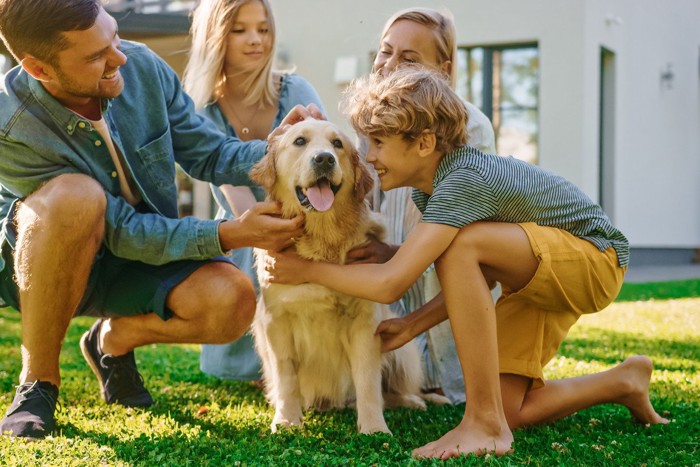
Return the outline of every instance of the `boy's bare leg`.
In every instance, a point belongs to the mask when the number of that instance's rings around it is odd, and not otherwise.
[[[41,380],[60,387],[59,356],[62,342],[71,319],[84,293],[93,260],[102,242],[106,201],[103,189],[93,180],[87,176],[70,174],[57,177],[51,180],[21,203],[16,213],[17,237],[15,259],[15,273],[19,288],[22,328],[22,353],[23,367],[19,383]]]
[[[156,343],[227,343],[236,340],[247,331],[255,312],[255,293],[252,284],[245,274],[229,263],[215,262],[204,265],[198,269],[171,291],[167,298],[166,305],[175,313],[171,319],[164,321],[154,313],[130,317],[113,318],[103,324],[100,342],[101,350],[105,353],[120,356],[140,346]]]
[[[501,374],[501,387],[506,418],[510,427],[514,428],[554,421],[589,407],[606,403],[617,403],[626,406],[635,420],[644,424],[668,423],[667,419],[660,416],[654,409],[649,398],[649,386],[653,363],[646,356],[638,355],[629,358],[617,366],[609,370],[595,374],[559,380],[547,381],[543,387],[529,391],[530,379],[523,376],[508,374]]]
[[[538,264],[525,233],[519,225],[502,223],[476,223],[462,228],[450,246],[435,264],[443,292],[464,377],[467,397],[465,414],[460,424],[439,439],[413,451],[414,457],[431,457],[445,459],[471,453],[479,455],[491,452],[501,456],[511,451],[513,437],[507,423],[501,398],[497,342],[495,309],[488,284],[491,280],[498,280],[516,291],[528,283],[536,271]]]

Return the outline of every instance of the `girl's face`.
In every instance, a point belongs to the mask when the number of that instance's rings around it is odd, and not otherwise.
[[[382,38],[379,51],[376,56],[373,66],[373,71],[383,75],[394,70],[399,65],[403,63],[416,63],[431,68],[445,71],[449,64],[439,62],[435,42],[434,32],[427,26],[408,20],[402,19],[393,23]]]
[[[267,14],[262,3],[258,1],[254,1],[245,4],[240,7],[236,15],[231,29],[226,40],[226,47],[225,64],[228,71],[252,71],[261,66],[267,56],[271,51],[272,43]]]
[[[401,135],[381,136],[374,135],[368,136],[370,145],[366,157],[366,161],[373,166],[379,178],[382,190],[387,190],[403,186],[415,186],[419,183],[418,178],[422,179],[425,172],[418,154],[418,143],[406,141]]]

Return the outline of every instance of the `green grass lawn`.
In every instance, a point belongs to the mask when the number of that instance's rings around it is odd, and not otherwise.
[[[466,458],[444,462],[411,460],[411,449],[436,438],[459,422],[465,406],[430,407],[424,413],[405,409],[387,411],[386,419],[395,436],[381,435],[357,435],[353,410],[307,414],[305,427],[272,436],[268,429],[273,413],[259,391],[248,383],[217,380],[198,371],[199,346],[191,345],[154,345],[136,350],[138,364],[157,405],[147,411],[105,405],[99,396],[98,384],[79,352],[78,339],[94,320],[77,318],[70,327],[61,358],[63,381],[60,398],[62,409],[57,415],[58,432],[52,437],[34,443],[0,436],[0,465],[46,465],[67,466],[138,465],[149,466],[174,465],[485,465],[700,466],[700,297],[700,280],[663,284],[663,289],[675,291],[660,296],[688,296],[692,298],[655,299],[659,284],[636,288],[599,314],[583,316],[546,370],[546,377],[552,379],[586,374],[610,368],[628,356],[641,353],[651,356],[656,366],[652,381],[652,400],[658,411],[671,420],[670,425],[645,427],[633,423],[624,407],[607,405],[589,409],[550,425],[515,431],[515,454],[506,457]],[[11,309],[0,309],[0,411],[4,413],[11,401],[20,368],[20,315]]]

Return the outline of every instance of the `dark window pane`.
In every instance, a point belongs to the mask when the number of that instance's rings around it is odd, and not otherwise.
[[[537,45],[530,46],[496,47],[481,47],[461,48],[458,57],[458,92],[469,101],[480,107],[485,114],[491,118],[496,138],[496,146],[498,154],[509,155],[534,163],[538,162],[538,138],[539,134],[538,117],[539,59]]]

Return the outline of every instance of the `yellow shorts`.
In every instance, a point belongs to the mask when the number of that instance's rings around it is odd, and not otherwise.
[[[612,247],[602,252],[592,243],[557,228],[545,227],[532,223],[518,224],[526,231],[532,249],[540,264],[532,280],[523,288],[515,293],[504,286],[502,295],[496,303],[497,326],[500,372],[527,376],[533,379],[533,388],[542,387],[544,383],[542,368],[552,359],[571,326],[578,320],[581,314],[597,312],[609,305],[616,297],[622,285],[626,268],[619,266],[616,252]]]

